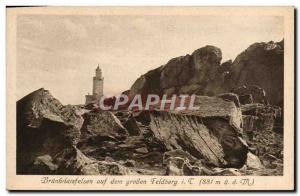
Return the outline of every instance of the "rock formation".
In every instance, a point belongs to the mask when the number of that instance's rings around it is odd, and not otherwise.
[[[145,95],[150,93],[159,95],[164,94],[170,95],[175,94],[190,94],[209,95],[211,96],[225,92],[222,87],[226,73],[226,66],[220,66],[222,55],[221,50],[213,46],[206,46],[195,51],[190,55],[183,56],[171,59],[167,64],[149,72],[141,76],[133,85],[130,90],[129,95],[132,96],[136,94],[140,94]]]
[[[283,41],[278,43],[257,43],[252,45],[238,56],[232,63],[231,59],[221,64],[222,56],[221,50],[213,46],[206,46],[197,50],[192,54],[172,59],[165,65],[150,71],[137,79],[129,91],[123,92],[131,97],[137,94],[147,95],[151,93],[159,95],[188,94],[196,94],[195,105],[200,107],[196,110],[160,110],[156,107],[146,111],[129,111],[124,109],[117,111],[103,111],[94,108],[94,105],[81,106],[63,105],[46,90],[40,89],[29,94],[17,102],[17,174],[117,175],[283,175],[283,118],[282,114],[283,94]],[[113,104],[116,99],[112,98],[105,101]]]
[[[117,175],[217,175],[221,174],[228,175],[241,175],[242,171],[225,168],[240,168],[248,164],[252,168],[259,164],[254,154],[249,157],[248,146],[243,138],[247,139],[251,148],[263,149],[260,143],[253,143],[254,139],[249,136],[257,133],[257,127],[268,127],[273,121],[267,120],[260,123],[263,125],[257,125],[252,119],[263,119],[264,113],[273,115],[275,120],[280,111],[260,107],[266,107],[262,104],[240,106],[233,94],[224,94],[219,97],[212,97],[200,96],[196,97],[195,104],[199,106],[199,110],[193,111],[141,111],[137,112],[127,111],[93,111],[77,106],[64,106],[47,91],[43,89],[39,89],[20,100],[17,104],[18,121],[17,126],[17,174],[24,174]],[[251,130],[245,118],[250,115],[254,125]],[[254,153],[269,161],[265,156],[275,156],[271,153],[262,153]],[[276,160],[280,160],[280,155],[276,154]],[[271,129],[262,128],[270,133]]]
[[[280,42],[275,43],[271,41],[267,43],[257,43],[253,44],[243,52],[239,55],[236,58],[232,64],[232,68],[229,75],[231,85],[235,87],[255,85],[265,90],[265,93],[268,95],[266,99],[270,104],[275,105],[282,107],[283,105],[283,89],[284,57],[284,44],[283,40]]]
[[[157,94],[192,94],[214,96],[222,93],[229,92],[233,90],[240,91],[240,96],[251,90],[254,100],[259,99],[259,90],[263,89],[268,96],[264,101],[266,101],[273,105],[283,107],[283,57],[284,43],[282,41],[276,43],[272,42],[264,43],[257,43],[253,44],[243,52],[237,56],[233,63],[231,60],[221,63],[222,57],[222,53],[219,48],[212,46],[208,46],[195,50],[192,54],[171,59],[167,64],[148,72],[137,79],[130,89],[129,95],[141,94],[145,95],[150,93]],[[244,86],[248,89],[241,92],[244,89],[235,89]]]

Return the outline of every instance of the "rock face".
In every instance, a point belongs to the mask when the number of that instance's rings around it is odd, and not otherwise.
[[[217,96],[225,100],[234,102],[237,109],[242,109],[242,117],[234,118],[237,122],[222,125],[214,118],[212,126],[205,125],[210,131],[215,130],[222,130],[221,127],[226,130],[233,128],[236,130],[242,130],[243,137],[249,145],[251,151],[258,156],[266,170],[267,170],[275,175],[282,174],[283,148],[283,117],[281,113],[281,108],[283,108],[283,100],[284,40],[280,42],[256,43],[251,45],[247,49],[237,56],[233,63],[231,60],[221,63],[222,57],[221,50],[216,47],[210,46],[203,47],[188,55],[171,59],[167,64],[160,67],[141,76],[142,80],[138,79],[131,88],[129,92],[131,96],[138,94],[146,95],[150,93],[171,95],[174,94],[193,94],[200,95]],[[215,104],[202,102],[201,108],[215,106]],[[155,80],[155,86],[151,88],[146,87]],[[239,121],[242,121],[242,126],[238,128]],[[265,158],[271,156],[276,157],[276,159]],[[217,108],[225,108],[224,104],[221,106]],[[265,171],[262,175],[266,175]]]
[[[202,122],[202,118],[195,116],[173,114],[166,112],[142,112],[138,118],[138,120],[142,118],[146,126],[148,126],[153,136],[165,146],[166,151],[180,149],[185,151],[199,159],[203,159],[207,164],[222,167],[226,166],[241,167],[245,161],[245,156],[247,152],[247,148],[238,138],[237,134],[234,130],[226,129],[221,130],[217,128],[223,126],[219,124],[223,121],[211,120],[211,121],[207,119],[205,123]],[[236,148],[239,153],[232,153]],[[229,128],[228,122],[224,122]],[[208,127],[214,127],[214,129],[209,129]],[[234,141],[237,143],[230,143]],[[233,147],[232,144],[236,144]]]
[[[232,62],[231,60],[221,63],[222,55],[220,48],[212,46],[206,46],[195,51],[190,55],[175,58],[170,60],[167,64],[150,71],[139,78],[125,94],[131,97],[141,93],[143,97],[149,94],[166,95],[181,94],[196,94],[194,105],[199,108],[195,110],[161,110],[155,106],[149,111],[129,111],[124,109],[117,111],[105,111],[95,110],[93,106],[81,106],[63,105],[46,90],[40,89],[29,94],[17,102],[17,174],[104,175],[237,175],[283,175],[283,119],[281,110],[283,102],[283,42],[276,43],[270,42],[253,44]],[[114,102],[115,98],[105,100],[110,103]]]
[[[80,129],[84,119],[77,113],[75,107],[69,106],[64,106],[47,91],[43,89],[39,89],[23,98],[17,102],[17,173],[26,173],[29,165],[33,164],[35,162],[37,164],[42,162],[51,164],[50,160],[63,150],[73,145],[78,141],[80,134]],[[46,155],[51,157],[50,158],[42,158],[37,159],[38,157]]]
[[[245,95],[246,92],[252,92],[246,94],[252,94],[254,101],[261,101],[262,95],[265,102],[282,107],[283,105],[283,41],[276,43],[272,42],[264,43],[256,43],[252,45],[238,56],[233,62],[231,60],[221,63],[222,58],[222,54],[219,48],[212,46],[206,46],[195,51],[190,55],[183,56],[171,59],[167,64],[162,66],[143,75],[134,83],[130,89],[129,94],[131,97],[137,94],[147,95],[151,93],[160,95],[165,94],[169,95],[176,94],[192,94],[214,96],[222,93],[229,92],[233,89],[245,86],[249,89],[237,89],[233,92],[241,92],[237,95]],[[260,93],[260,88],[266,91]],[[259,94],[264,93],[264,95]]]
[[[190,94],[195,93],[201,95],[214,95],[225,92],[222,87],[227,66],[225,65],[221,67],[220,64],[222,58],[222,54],[219,48],[212,46],[206,46],[193,52],[193,54],[179,57],[170,60],[167,64],[149,72],[139,78],[131,87],[129,95],[131,96],[138,94],[146,95],[151,93],[160,95],[163,94]]]
[[[110,137],[114,139],[119,139],[121,140],[126,138],[128,134],[127,131],[116,116],[111,112],[109,111],[101,111],[97,112],[90,112],[83,115],[84,121],[81,131],[82,134],[82,138],[87,139]]]
[[[265,90],[267,96],[266,99],[270,104],[279,106],[283,107],[283,84],[284,62],[284,42],[282,41],[276,43],[272,42],[264,43],[257,43],[253,44],[247,49],[243,52],[234,60],[230,74],[231,85],[235,87],[243,86],[256,85],[260,87]]]
[[[258,156],[263,166],[267,169],[271,169],[275,171],[275,172],[283,170],[281,166],[283,162],[283,146],[282,123],[281,108],[268,105],[253,103],[255,104],[247,104],[241,106],[243,117],[244,136],[249,146],[249,150],[257,156]],[[254,162],[258,162],[257,160]]]
[[[116,163],[112,162],[99,161],[84,155],[76,146],[83,141],[104,137],[110,137],[107,131],[111,130],[113,136],[119,139],[126,132],[119,120],[112,113],[100,113],[95,116],[95,114],[90,114],[90,117],[82,127],[84,120],[82,116],[85,112],[79,108],[72,106],[64,106],[47,91],[48,90],[40,89],[28,95],[17,102],[17,174],[69,174],[104,175],[108,174],[115,175],[130,175],[132,172],[125,167]],[[98,121],[92,121],[100,115],[103,125],[99,127]]]
[[[240,101],[242,105],[254,103],[261,103],[266,104],[268,103],[265,90],[255,85],[251,85],[247,86],[243,86],[235,88],[231,91],[235,94],[238,95]]]
[[[232,96],[218,97],[196,97],[195,104],[199,106],[199,110],[193,112],[181,111],[143,111],[139,112],[123,111],[112,112],[108,111],[92,111],[76,106],[64,106],[46,90],[39,89],[17,102],[18,123],[17,128],[17,174],[59,174],[82,175],[136,175],[140,174],[147,175],[214,175],[213,167],[231,167],[240,168],[246,163],[248,148],[240,137],[242,136],[242,120],[241,111],[232,100]]]

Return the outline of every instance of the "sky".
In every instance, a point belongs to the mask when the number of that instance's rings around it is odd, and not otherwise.
[[[192,53],[196,49],[209,45],[218,46],[222,51],[222,62],[233,59],[250,45],[256,42],[281,41],[283,37],[283,18],[274,16],[230,16],[226,17],[210,16],[128,16],[118,15],[111,16],[107,15],[91,16],[83,15],[79,16],[73,15],[22,15],[17,18],[17,100],[29,93],[42,87],[50,91],[52,95],[58,99],[64,104],[83,104],[85,100],[85,95],[92,92],[92,78],[98,63],[102,70],[104,78],[104,92],[105,96],[116,95],[130,88],[136,79],[148,71],[165,64],[172,58]]]

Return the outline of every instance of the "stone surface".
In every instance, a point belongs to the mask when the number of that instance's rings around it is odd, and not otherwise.
[[[283,103],[282,84],[283,42],[277,43],[270,42],[253,44],[232,62],[231,60],[221,63],[222,53],[219,48],[212,46],[206,46],[195,51],[191,54],[171,59],[167,64],[150,71],[140,77],[126,93],[131,98],[136,94],[142,94],[143,98],[150,93],[159,95],[188,94],[207,95],[195,97],[195,106],[200,107],[196,110],[159,111],[157,107],[150,111],[100,111],[99,107],[95,105],[84,108],[80,106],[63,105],[46,90],[40,89],[29,94],[17,102],[17,174],[120,175],[186,175],[190,176],[213,175],[282,175],[283,169],[283,118],[280,107]],[[115,97],[105,100],[110,103],[114,103]]]
[[[156,94],[160,95],[165,94],[169,95],[176,94],[192,94],[214,96],[245,86],[253,97],[253,101],[258,103],[265,102],[282,107],[283,105],[283,41],[275,43],[274,42],[262,43],[257,43],[253,44],[240,54],[236,58],[233,62],[231,60],[221,63],[222,53],[219,48],[212,46],[206,46],[196,50],[190,55],[182,56],[172,59],[164,65],[148,72],[140,77],[132,86],[129,93],[132,98],[136,94],[141,94],[144,96],[148,94]],[[264,91],[264,95],[260,94]]]
[[[278,175],[282,169],[280,165],[283,160],[282,151],[283,153],[283,146],[282,123],[281,108],[269,105],[259,104],[245,104],[247,105],[242,105],[241,109],[243,114],[243,121],[244,137],[249,145],[249,149],[254,155],[258,156],[259,160],[248,154],[248,159],[258,163],[260,161],[263,167],[263,169],[273,173],[274,175]],[[273,157],[280,162],[273,163],[269,157]],[[269,175],[265,171],[261,171],[265,175]],[[272,170],[275,168],[279,169],[279,171]]]
[[[250,152],[247,155],[247,160],[246,165],[248,168],[255,169],[262,169],[263,167],[263,166],[259,158],[255,155]]]
[[[220,166],[231,165],[234,167],[241,167],[246,160],[247,148],[238,138],[238,132],[230,125],[228,120],[216,117],[201,115],[201,113],[195,115],[188,114],[190,115],[174,113],[174,114],[168,112],[158,111],[148,112],[146,111],[141,113],[137,120],[149,126],[149,127],[155,138],[161,141],[165,145],[167,150],[171,150],[180,149],[186,151],[193,156],[197,158],[204,158],[210,165]]]
[[[226,95],[226,99],[223,94],[221,97],[196,96],[195,99],[194,103],[195,107],[200,107],[196,110],[186,110],[174,111],[175,113],[198,116],[202,118],[208,118],[212,117],[221,118],[227,119],[229,124],[235,129],[239,132],[242,132],[241,126],[242,122],[242,116],[240,108],[235,105],[239,105],[238,100],[236,96],[230,94],[230,96]]]
[[[257,103],[261,103],[265,104],[268,103],[265,90],[255,85],[250,85],[248,86],[244,86],[238,87],[233,89],[232,92],[238,95],[241,102],[242,100],[244,106],[246,104]]]
[[[108,111],[100,111],[96,112],[93,112],[87,113],[83,115],[84,119],[84,122],[81,130],[82,136],[82,137],[87,139],[90,138],[94,138],[109,137],[114,138],[118,140],[122,140],[126,138],[128,136],[128,132],[127,131],[121,123],[120,121],[112,112]]]
[[[252,104],[253,102],[253,98],[252,94],[246,94],[238,96],[238,98],[241,104],[243,105],[248,104]]]
[[[35,162],[37,157],[48,155],[51,157],[55,156],[64,149],[74,145],[79,140],[80,134],[80,130],[83,119],[76,111],[75,107],[64,106],[47,91],[48,90],[40,89],[33,92],[23,98],[17,102],[17,163],[17,173],[23,174],[28,172],[27,168]]]
[[[255,85],[265,90],[266,95],[266,101],[273,105],[276,105],[282,107],[283,105],[283,85],[284,55],[284,44],[282,40],[281,42],[255,43],[250,46],[243,52],[237,56],[232,65],[232,68],[230,72],[230,78],[232,86],[237,87],[244,86]],[[256,100],[256,96],[253,95],[253,99]]]
[[[192,55],[188,55],[175,58],[172,59],[166,64],[143,75],[134,83],[130,90],[130,95],[140,94],[144,95],[151,94],[156,94],[160,95],[165,94],[169,95],[174,94],[191,94],[195,93],[201,95],[214,95],[224,92],[222,88],[224,77],[222,71],[226,65],[220,68],[220,63],[222,58],[222,54],[219,48],[212,46],[205,46],[205,47],[195,50]]]

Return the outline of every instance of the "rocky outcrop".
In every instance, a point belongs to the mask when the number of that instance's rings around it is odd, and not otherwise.
[[[140,77],[131,87],[129,95],[132,96],[139,94],[146,95],[151,93],[160,95],[165,94],[169,95],[176,94],[190,94],[195,93],[201,95],[214,95],[225,92],[222,87],[224,79],[224,75],[228,66],[225,63],[224,66],[220,67],[220,63],[222,58],[222,54],[219,48],[212,46],[206,46],[194,51],[192,55],[181,56],[170,60],[167,64],[149,72]]]
[[[267,169],[273,169],[275,174],[280,172],[274,170],[276,169],[282,172],[283,152],[282,118],[281,109],[278,107],[261,104],[247,104],[241,106],[243,117],[244,136],[249,146],[249,150],[254,154],[259,157],[262,166],[263,166]],[[251,154],[251,157],[248,156],[248,160],[252,159],[253,160],[258,163],[257,158],[254,158]]]
[[[109,174],[114,175],[128,175],[132,172],[125,167],[115,162],[100,161],[84,155],[76,146],[84,141],[89,142],[102,137],[107,138],[111,138],[117,140],[126,137],[127,133],[125,129],[118,119],[111,112],[99,113],[95,114],[91,113],[86,114],[87,111],[76,106],[64,106],[47,91],[48,90],[40,89],[28,95],[17,102],[17,174],[66,174],[105,175]]]
[[[166,151],[180,149],[185,151],[199,159],[203,159],[205,163],[215,166],[224,167],[228,166],[237,167],[241,167],[245,161],[245,156],[247,153],[247,147],[239,140],[237,132],[229,125],[228,121],[220,119],[201,118],[200,116],[174,114],[166,112],[152,111],[154,112],[143,112],[136,118],[150,128],[152,135],[159,140],[165,147]],[[226,128],[222,129],[222,126],[227,126]]]
[[[237,56],[232,65],[232,68],[230,72],[230,80],[231,86],[235,87],[254,85],[258,86],[265,90],[266,95],[266,101],[272,105],[283,106],[283,84],[284,62],[284,45],[283,41],[275,43],[271,41],[267,43],[257,43],[253,44],[243,52]]]
[[[17,130],[17,174],[60,174],[83,175],[136,175],[140,174],[147,175],[213,175],[212,167],[233,167],[240,168],[245,164],[248,151],[247,147],[240,137],[242,133],[241,126],[242,122],[241,111],[234,102],[235,98],[231,96],[215,97],[196,97],[195,103],[200,108],[195,112],[179,111],[144,111],[140,112],[124,111],[90,111],[77,106],[64,106],[47,91],[43,89],[39,89],[20,100],[17,104],[18,121]],[[179,164],[182,158],[184,164]]]
[[[283,68],[283,42],[277,43],[270,42],[253,44],[232,62],[231,60],[221,63],[222,55],[220,48],[212,46],[206,46],[195,51],[190,55],[175,58],[170,60],[167,64],[150,71],[139,78],[130,89],[123,93],[131,97],[137,94],[142,94],[143,101],[147,94],[167,95],[182,94],[196,94],[194,105],[199,108],[195,110],[175,110],[169,111],[167,105],[164,111],[155,106],[148,111],[129,111],[123,108],[118,111],[102,111],[96,106],[91,105],[86,107],[67,105],[63,105],[46,90],[40,89],[31,93],[17,102],[17,174],[24,174],[117,175],[255,175],[282,175],[283,157],[283,120],[281,112],[281,107],[283,103],[283,82],[282,78]],[[104,101],[111,104],[117,101],[114,97]]]
[[[151,93],[160,95],[165,94],[169,95],[176,94],[192,94],[214,96],[222,93],[229,92],[233,89],[236,89],[233,92],[241,96],[248,94],[252,94],[254,102],[260,103],[264,102],[283,107],[283,41],[276,43],[272,42],[264,43],[256,43],[250,46],[245,51],[238,55],[236,59],[232,62],[231,60],[221,63],[222,57],[222,53],[219,48],[212,46],[206,46],[196,50],[190,55],[183,56],[172,59],[166,64],[143,75],[132,85],[128,94],[132,97],[136,94],[146,95]]]
[[[235,88],[231,91],[235,94],[238,95],[240,101],[242,105],[254,103],[257,103],[268,104],[267,97],[266,99],[266,94],[265,90],[255,85],[251,85],[247,86],[243,86]]]
[[[47,155],[52,158],[56,156],[60,151],[73,145],[79,140],[80,134],[80,129],[84,119],[78,114],[76,107],[68,106],[64,106],[47,91],[43,89],[37,90],[17,102],[17,173],[26,173],[29,165],[31,165],[35,163],[39,165],[43,162],[47,162],[50,163],[50,158],[37,159],[38,157]]]
[[[99,139],[105,137],[109,137],[116,140],[121,140],[125,139],[128,135],[128,133],[124,126],[122,125],[120,121],[112,112],[108,111],[99,111],[97,112],[90,112],[83,115],[84,121],[83,125],[81,129],[81,140],[90,140],[94,138],[98,138]]]
[[[276,165],[280,165],[280,161],[282,161],[283,139],[283,117],[281,113],[281,108],[283,108],[283,89],[284,41],[280,42],[256,43],[251,45],[247,49],[237,56],[233,63],[231,60],[221,63],[222,57],[221,50],[216,47],[210,46],[203,47],[188,55],[171,59],[167,64],[145,74],[140,78],[148,78],[155,79],[155,87],[152,89],[146,88],[153,80],[137,80],[128,93],[132,96],[138,94],[146,95],[150,93],[173,95],[174,94],[193,94],[200,95],[217,96],[230,102],[234,102],[237,108],[242,110],[242,117],[233,117],[238,122],[221,125],[221,121],[217,120],[214,113],[214,127],[205,126],[210,130],[222,130],[220,127],[227,130],[233,129],[242,131],[243,138],[249,143],[250,150],[261,159],[264,166],[268,165],[272,165],[272,163],[265,161],[265,157],[270,155],[276,157]],[[217,104],[207,103],[203,99],[201,107],[210,109],[210,107],[223,108],[226,106]],[[193,115],[195,115],[201,111],[192,111]]]

